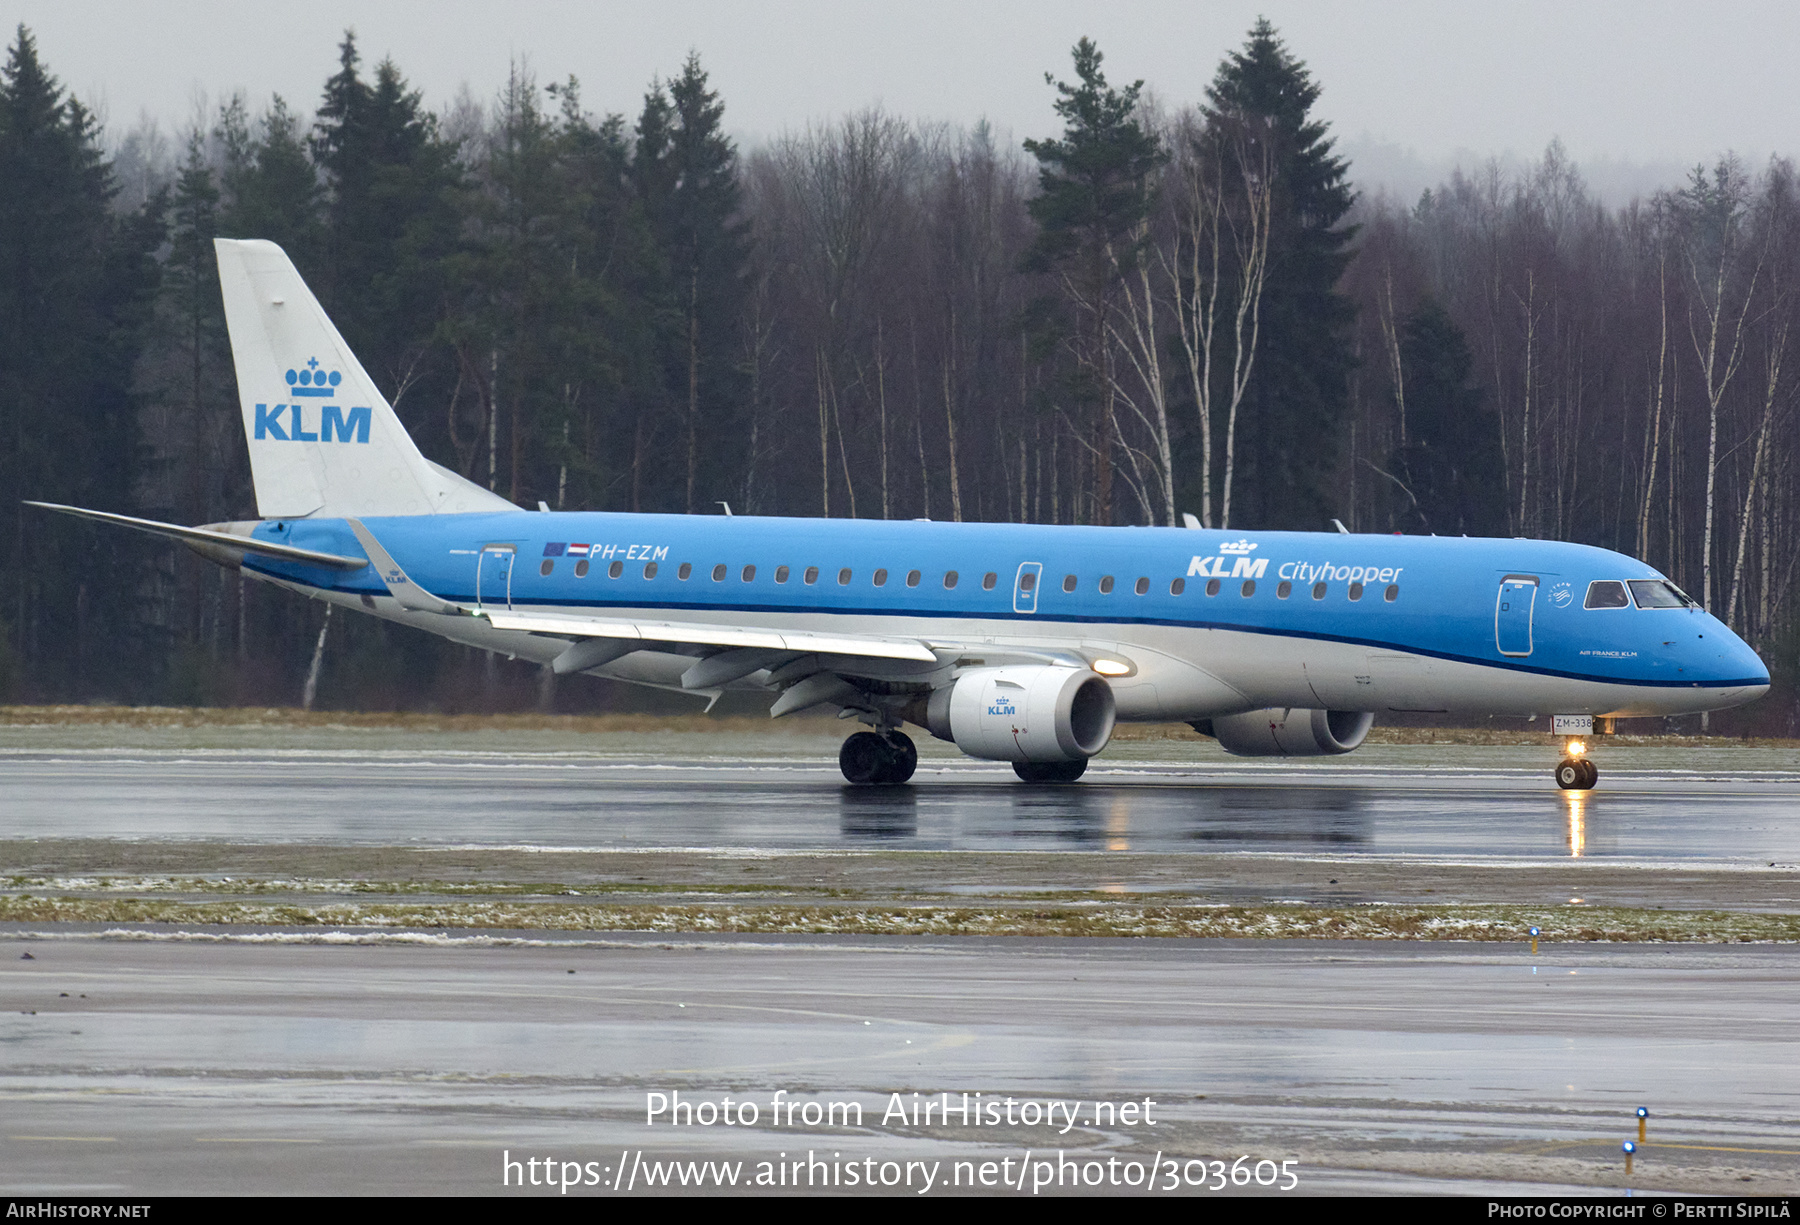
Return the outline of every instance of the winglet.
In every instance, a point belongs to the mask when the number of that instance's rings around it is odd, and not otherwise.
[[[411,580],[359,519],[349,518],[347,522],[370,559],[390,594],[402,607],[410,610],[453,615],[462,614],[465,610],[458,605],[441,599],[424,590]]]

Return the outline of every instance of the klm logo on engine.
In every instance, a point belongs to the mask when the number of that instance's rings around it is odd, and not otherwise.
[[[318,404],[316,416],[308,410],[314,407],[300,401],[334,398],[342,378],[341,372],[321,369],[316,358],[311,358],[302,369],[290,369],[286,372],[287,394],[295,403],[255,404],[253,435],[256,440],[272,439],[279,441],[369,443],[372,410],[369,406],[344,407],[332,403]],[[309,417],[315,428],[308,429]]]
[[[1262,577],[1268,565],[1268,558],[1252,559],[1247,555],[1257,549],[1258,545],[1241,538],[1238,542],[1227,542],[1219,546],[1221,556],[1193,556],[1187,573],[1189,577],[1241,578],[1256,579]]]

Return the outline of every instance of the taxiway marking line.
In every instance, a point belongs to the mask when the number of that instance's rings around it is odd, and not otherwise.
[[[6,1139],[14,1141],[86,1142],[94,1142],[98,1143],[117,1142],[116,1137],[77,1136],[21,1135],[9,1135]]]
[[[238,1137],[234,1138],[195,1138],[193,1143],[250,1144],[264,1143],[287,1144],[318,1144],[323,1142],[316,1139],[259,1137]]]

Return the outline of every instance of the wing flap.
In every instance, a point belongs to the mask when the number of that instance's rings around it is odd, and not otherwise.
[[[643,637],[634,623],[593,618],[578,618],[546,614],[523,614],[485,609],[474,609],[474,615],[488,620],[496,629],[576,637],[601,637],[639,639]]]
[[[857,655],[935,662],[936,657],[927,646],[914,639],[880,639],[855,635],[831,635],[806,632],[782,633],[782,645],[788,649],[826,654]],[[876,651],[868,648],[873,641],[906,648],[903,652]]]
[[[784,646],[782,634],[771,631],[740,627],[670,623],[639,623],[638,628],[641,636],[648,640],[674,643],[739,647],[757,647],[778,649]]]

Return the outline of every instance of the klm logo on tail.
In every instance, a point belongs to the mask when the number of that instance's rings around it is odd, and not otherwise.
[[[373,410],[367,406],[344,408],[335,404],[319,404],[315,430],[307,430],[307,404],[295,402],[274,404],[258,403],[254,406],[254,439],[265,440],[313,442],[317,441],[368,444]],[[290,369],[286,372],[287,394],[295,400],[331,398],[342,380],[341,372],[321,370],[316,358],[310,358],[303,369]]]

